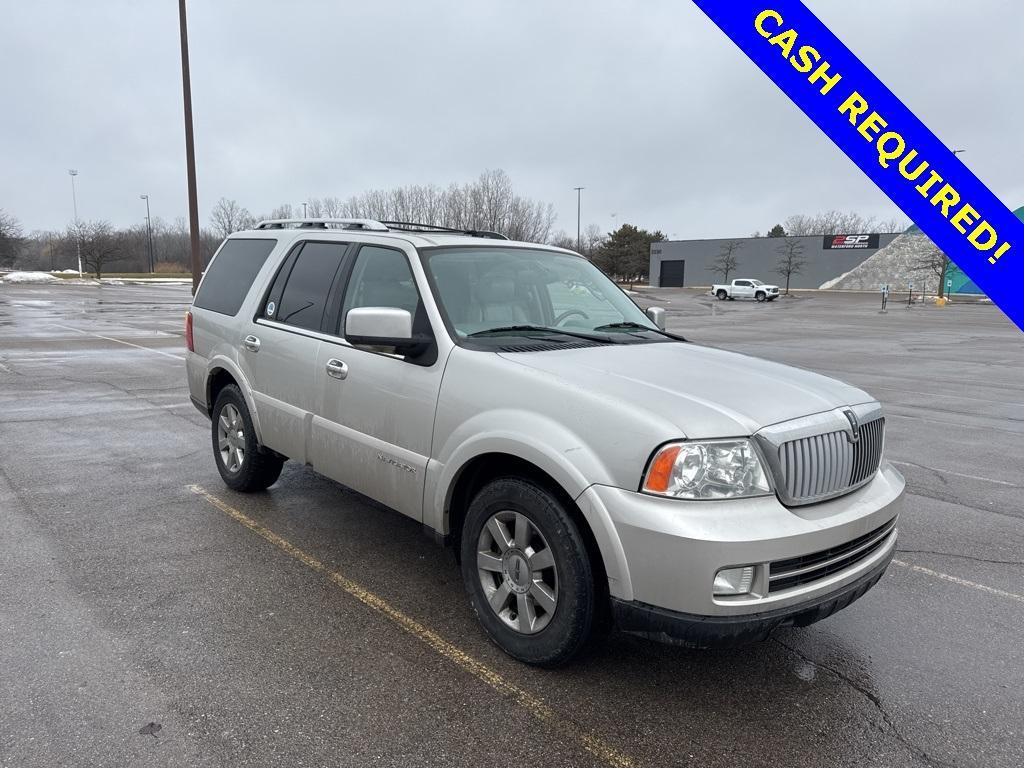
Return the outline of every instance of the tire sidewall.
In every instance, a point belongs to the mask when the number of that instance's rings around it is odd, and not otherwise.
[[[759,302],[764,302],[768,296],[763,292],[759,291],[755,295],[755,299]]]
[[[554,666],[565,663],[585,645],[593,630],[596,598],[592,569],[583,539],[577,527],[557,498],[545,489],[519,478],[503,478],[491,482],[481,490],[470,504],[462,531],[460,546],[463,577],[473,608],[482,626],[491,639],[511,656],[527,663],[544,666]],[[479,534],[491,515],[502,511],[514,511],[527,516],[542,534],[554,556],[558,589],[558,601],[555,612],[547,626],[535,635],[524,635],[512,630],[491,609],[481,585],[476,564]]]
[[[240,390],[234,385],[227,385],[218,393],[212,413],[212,443],[216,466],[225,484],[236,490],[245,488],[253,471],[253,458],[259,449],[252,420],[250,414]],[[241,467],[234,473],[229,472],[223,464],[218,444],[218,424],[221,412],[228,403],[232,405],[238,410],[244,425],[245,451]]]
[[[728,295],[726,291],[722,290],[719,290],[716,295],[719,301],[724,301],[727,297],[728,299]]]

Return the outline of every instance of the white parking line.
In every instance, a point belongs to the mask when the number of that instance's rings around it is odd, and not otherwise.
[[[178,355],[126,341],[64,325],[56,323],[49,324],[63,329],[74,331],[86,335],[150,352],[167,357],[182,361],[186,359],[184,356]]]
[[[986,477],[969,474],[961,473],[949,470],[936,468],[925,465],[901,461],[891,460],[892,464],[899,466],[920,468],[940,473],[944,475],[951,475],[968,479],[978,480],[1015,488],[1020,488],[1020,485],[1009,482]]]
[[[917,565],[911,564],[898,559],[892,559],[893,564],[928,576],[1001,597],[1024,603],[1024,595],[1013,593],[970,581],[965,579]]]

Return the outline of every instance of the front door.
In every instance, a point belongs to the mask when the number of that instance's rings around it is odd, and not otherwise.
[[[321,330],[332,287],[338,277],[347,247],[343,242],[304,242],[295,247],[285,260],[260,306],[255,324],[244,340],[240,357],[247,369],[260,422],[263,444],[293,460],[304,463],[309,460],[307,441],[310,421],[319,397],[315,372],[322,335]]]
[[[322,398],[312,422],[311,461],[318,471],[410,517],[421,520],[425,471],[430,453],[434,415],[445,360],[437,358],[429,363],[407,360],[384,348],[359,348],[341,338],[321,343],[315,368]],[[338,335],[343,336],[347,311],[360,307],[388,307],[408,310],[414,317],[414,333],[432,333],[406,252],[398,249],[364,244],[359,250],[350,271],[339,316]]]

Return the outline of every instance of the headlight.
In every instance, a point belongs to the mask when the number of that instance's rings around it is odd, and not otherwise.
[[[771,491],[764,468],[751,442],[747,439],[672,443],[660,448],[651,461],[642,486],[643,492],[683,499],[716,499],[746,497],[765,495]]]

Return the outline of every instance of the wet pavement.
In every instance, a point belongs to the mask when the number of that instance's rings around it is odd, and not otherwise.
[[[188,290],[179,286],[0,286],[0,766],[419,766],[824,766],[1021,766],[1024,762],[1024,378],[1024,337],[992,306],[915,307],[878,314],[874,295],[806,295],[765,305],[716,301],[685,290],[646,291],[638,299],[667,307],[670,327],[697,341],[814,369],[859,384],[884,402],[889,419],[887,454],[908,477],[908,493],[896,563],[877,587],[848,609],[810,628],[781,630],[768,642],[737,651],[691,652],[615,635],[583,661],[560,672],[529,669],[508,659],[481,635],[470,612],[451,554],[427,541],[418,525],[290,462],[269,493],[245,497],[223,488],[210,455],[208,423],[187,401],[181,331]]]

